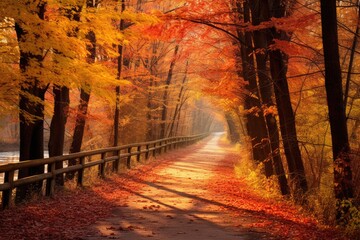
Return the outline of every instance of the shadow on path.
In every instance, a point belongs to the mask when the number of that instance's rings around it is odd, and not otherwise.
[[[257,212],[231,207],[213,200],[211,195],[205,188],[206,182],[214,175],[212,171],[226,155],[225,151],[217,145],[220,135],[214,135],[202,148],[183,156],[166,168],[157,173],[160,177],[155,181],[151,182],[142,180],[130,175],[125,176],[130,181],[138,183],[144,186],[138,191],[134,191],[125,185],[117,187],[131,194],[125,205],[115,210],[111,218],[100,221],[89,229],[89,233],[86,239],[92,240],[103,239],[124,239],[131,240],[152,239],[193,240],[212,239],[216,240],[255,239],[281,239],[262,232],[256,232],[251,229],[238,226],[234,227],[239,219],[234,219],[220,208],[232,208],[233,211],[246,212],[253,214],[264,214]],[[251,219],[242,219],[242,221],[251,221]]]

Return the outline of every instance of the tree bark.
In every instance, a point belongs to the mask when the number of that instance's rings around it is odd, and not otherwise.
[[[185,74],[183,78],[182,84],[180,88],[179,94],[177,100],[176,106],[174,112],[171,123],[170,122],[168,133],[168,137],[170,137],[174,135],[174,133],[173,133],[176,120],[178,114],[180,114],[181,109],[180,107],[181,101],[183,94],[184,89],[187,78],[188,66],[188,61],[186,64]]]
[[[351,50],[348,68],[348,71],[345,85],[344,102],[345,111],[346,111],[347,103],[349,95],[350,84],[353,66],[355,55],[357,43],[358,36],[359,34],[360,16],[360,3],[358,3],[358,16],[356,28],[354,36],[352,45]]]
[[[274,107],[275,105],[272,99],[273,93],[273,86],[266,66],[267,60],[265,53],[268,46],[267,37],[268,39],[267,29],[254,31],[254,42],[256,61],[256,72],[258,77],[261,100],[263,109]],[[268,142],[271,150],[265,165],[267,177],[271,176],[275,172],[276,176],[277,176],[281,191],[283,195],[289,194],[289,189],[285,173],[280,154],[279,143],[279,132],[276,120],[275,115],[271,113],[269,114],[264,114],[268,136]],[[256,1],[252,1],[252,23],[255,27],[262,22],[270,20],[270,12],[268,2],[267,0],[258,0]]]
[[[43,56],[29,52],[25,49],[22,49],[22,44],[27,41],[28,32],[22,27],[22,23],[15,22],[15,28],[20,50],[20,70],[26,77],[25,83],[21,87],[21,91],[19,103],[20,113],[19,112],[20,124],[20,154],[19,161],[31,160],[36,159],[40,159],[44,157],[44,138],[43,134],[44,116],[44,96],[48,86],[43,86],[37,78],[26,74],[30,69],[32,61],[37,62],[41,68]],[[42,192],[42,180],[28,185],[16,187],[16,202],[20,202],[29,197],[30,192]],[[33,167],[25,169],[20,169],[18,175],[19,179],[30,176],[43,173],[45,168],[41,166],[39,167]],[[46,3],[40,1],[36,9],[36,13],[40,19],[44,20],[45,14]]]
[[[338,39],[337,25],[336,4],[336,0],[321,0],[321,9],[322,31],[323,46],[325,66],[325,86],[327,98],[329,118],[332,140],[332,148],[334,164],[334,187],[336,200],[347,200],[353,197],[352,175],[350,154],[350,149],[347,129],[345,108],[343,99],[342,80],[339,58]],[[337,218],[339,221],[343,209],[340,203],[337,210]]]
[[[179,108],[177,117],[176,121],[176,125],[175,132],[174,136],[178,136],[183,134],[185,132],[183,131],[179,131],[180,128],[179,128],[181,120],[183,106],[184,106],[188,99],[188,98],[184,93],[181,98]],[[185,119],[187,115],[185,112],[183,119]],[[186,133],[186,134],[190,134],[190,131]],[[186,112],[186,109],[185,110]]]
[[[269,52],[270,60],[270,70],[273,83],[276,102],[279,116],[280,128],[287,164],[288,162],[289,176],[290,182],[292,186],[294,196],[300,196],[302,195],[308,190],[304,167],[301,157],[301,154],[298,143],[295,122],[295,116],[291,104],[289,88],[286,76],[287,70],[287,56],[279,50],[277,49]],[[275,0],[271,2],[272,6],[268,6],[268,11],[272,13],[272,17],[280,18],[285,16],[285,10],[286,4],[285,4],[279,0]],[[268,41],[270,42],[274,38],[276,38],[284,40],[285,33],[272,28],[268,35]],[[298,200],[301,200],[301,198],[294,197]]]
[[[272,97],[271,81],[269,79],[266,67],[266,60],[265,51],[267,48],[266,30],[258,30],[253,32],[253,41],[255,49],[256,66],[254,69],[258,78],[258,82],[261,108],[263,110],[267,107],[271,107],[273,104],[271,97]],[[265,119],[267,135],[263,142],[268,153],[266,160],[264,161],[265,169],[265,173],[268,178],[274,173],[273,168],[273,160],[270,147],[272,145],[270,131],[277,131],[276,121],[272,115],[267,114],[266,117],[263,113]],[[252,24],[255,26],[259,25],[261,22],[269,20],[269,17],[267,0],[263,1],[255,0],[251,2],[251,8]]]
[[[242,71],[238,70],[238,74],[244,78],[248,83],[246,86],[247,93],[245,97],[244,104],[245,110],[249,111],[246,115],[246,128],[251,141],[254,160],[258,162],[265,162],[268,157],[270,152],[268,147],[263,144],[262,140],[268,138],[267,133],[266,126],[260,102],[260,97],[258,85],[256,78],[254,65],[255,65],[253,56],[252,43],[252,33],[247,31],[243,34],[239,29],[238,35],[241,40],[239,44],[240,46],[240,52],[238,58],[239,65],[241,64]],[[237,10],[239,14],[243,13],[245,23],[250,22],[250,7],[248,1],[244,1],[242,7],[240,1],[237,1]],[[271,168],[269,168],[269,164],[266,164],[266,175],[270,176],[272,173]],[[245,41],[246,45],[240,43]]]
[[[113,146],[118,146],[119,144],[119,127],[120,107],[120,86],[117,86],[115,92],[116,90],[116,102],[114,118],[114,141]],[[123,45],[118,45],[118,55],[119,53],[118,60],[117,79],[121,80],[123,65],[123,53],[124,49]],[[125,29],[125,22],[123,18],[121,18],[119,26],[119,30],[122,31]],[[121,13],[125,11],[125,0],[121,0]]]
[[[240,137],[239,132],[237,128],[234,120],[231,114],[232,113],[227,112],[226,114],[225,112],[225,117],[228,127],[228,138],[231,142],[233,144],[238,143],[240,141]]]
[[[295,195],[303,195],[307,190],[307,184],[304,167],[301,156],[301,153],[298,144],[294,113],[292,108],[289,90],[286,75],[287,67],[284,61],[284,57],[280,50],[273,50],[270,54],[271,75],[274,82],[274,88],[280,124],[280,128],[283,142],[285,155],[287,160],[289,171],[289,176],[293,189]]]
[[[75,153],[81,151],[82,143],[85,130],[88,108],[91,92],[91,86],[85,82],[84,84],[80,89],[80,100],[77,111],[74,131],[69,153]],[[95,63],[96,59],[96,37],[95,32],[91,31],[87,33],[86,37],[90,44],[87,46],[87,50],[89,53],[86,60],[89,63]],[[99,5],[99,0],[94,1],[90,0],[87,0],[86,3],[87,8],[95,8]],[[77,164],[77,159],[73,159],[68,161],[68,166],[72,166]],[[66,174],[66,179],[73,179],[75,172],[70,172]],[[78,21],[81,19],[78,17],[74,19]],[[77,14],[79,17],[80,13],[80,9]]]
[[[293,187],[293,194],[296,196],[302,196],[308,189],[303,162],[302,161],[301,154],[298,143],[295,121],[295,116],[292,108],[289,89],[286,75],[287,71],[287,58],[286,54],[277,49],[276,49],[269,52],[271,74],[273,82],[275,95],[279,118],[281,135],[283,140],[284,150],[288,165],[289,171],[289,177],[291,184]],[[272,10],[273,17],[280,18],[285,16],[285,5],[279,0],[274,0],[271,8]],[[273,28],[269,34],[271,38],[278,38],[284,40],[285,33],[279,32]],[[296,197],[295,199],[300,200],[302,199]]]
[[[153,116],[152,112],[156,107],[153,101],[154,95],[155,78],[157,74],[157,68],[158,60],[157,56],[158,50],[159,45],[155,42],[153,43],[152,44],[152,55],[150,61],[147,59],[145,62],[145,66],[149,69],[151,77],[150,78],[148,87],[147,92],[148,96],[147,97],[147,132],[146,137],[147,141],[155,140],[156,132],[154,121],[155,119]]]
[[[69,101],[70,101],[69,96],[69,91],[68,87],[61,87],[57,85],[53,86],[54,101],[54,111],[50,126],[50,136],[48,145],[49,157],[59,156],[63,155],[65,136],[65,127],[68,115]],[[62,174],[58,174],[56,178],[56,185],[60,186],[64,185],[64,179]],[[58,169],[63,168],[63,162],[57,162],[55,168]],[[49,192],[50,182],[48,180],[47,189],[48,194]]]
[[[176,58],[178,53],[179,45],[176,45],[175,48],[174,52],[174,56],[170,64],[170,65],[167,78],[165,83],[165,87],[162,104],[163,104],[161,117],[160,132],[160,139],[165,138],[166,134],[166,126],[167,114],[168,106],[169,90],[168,90],[170,85],[171,85],[173,74],[174,66],[175,68]]]
[[[87,118],[88,106],[91,94],[91,87],[89,84],[85,83],[83,87],[80,90],[80,102],[77,111],[75,127],[72,141],[70,149],[70,153],[80,152],[82,144],[86,121]],[[94,32],[90,31],[86,36],[91,44],[86,47],[89,53],[87,57],[87,62],[91,64],[91,63],[95,63],[96,59],[96,36]],[[70,165],[76,164],[76,161],[71,161]],[[96,6],[90,5],[92,7],[97,7]]]

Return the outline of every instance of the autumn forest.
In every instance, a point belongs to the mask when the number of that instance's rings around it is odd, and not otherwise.
[[[235,148],[239,157],[234,164],[234,171],[242,178],[247,178],[256,191],[268,191],[274,198],[289,202],[312,214],[314,218],[328,226],[339,226],[352,234],[360,229],[360,72],[359,42],[360,2],[355,0],[338,1],[334,0],[183,0],[0,0],[0,151],[19,151],[19,161],[42,159],[55,157],[87,151],[166,139],[167,143],[180,136],[195,136],[196,142],[214,132],[227,132],[221,141],[229,143]],[[61,172],[52,183],[49,178],[26,185],[12,185],[14,171],[0,170],[4,175],[4,181],[0,182],[3,209],[26,202],[36,191],[48,195],[50,188],[59,189],[76,179],[80,173],[61,171],[65,166],[61,161],[47,167]],[[19,167],[18,180],[44,173],[44,166]],[[66,161],[66,166],[74,169],[85,162],[75,158]]]

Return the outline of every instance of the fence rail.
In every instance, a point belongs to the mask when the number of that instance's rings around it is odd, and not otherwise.
[[[45,188],[49,190],[45,194],[51,196],[54,194],[56,176],[62,174],[74,172],[78,172],[76,181],[79,186],[82,186],[84,182],[84,169],[92,167],[99,166],[99,174],[101,178],[104,178],[106,174],[105,167],[106,163],[113,163],[112,172],[119,172],[120,169],[121,159],[125,159],[126,168],[131,168],[131,158],[136,155],[136,161],[139,162],[142,154],[146,160],[150,157],[150,153],[153,157],[163,152],[192,144],[206,137],[209,134],[202,134],[200,135],[174,137],[146,142],[129,144],[120,146],[101,149],[76,153],[60,156],[41,159],[31,160],[8,164],[0,166],[0,174],[5,173],[4,182],[0,184],[0,191],[2,194],[2,209],[14,205],[13,190],[17,187],[33,183],[40,181],[47,180],[46,184],[50,184]],[[18,179],[15,179],[15,171],[32,167],[47,167],[47,172]],[[56,163],[70,161],[76,161],[75,165],[68,166],[58,169],[55,168]],[[93,161],[86,161],[86,158],[90,158],[95,155],[100,155],[100,159]]]

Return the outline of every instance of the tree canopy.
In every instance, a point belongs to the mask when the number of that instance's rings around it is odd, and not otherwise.
[[[268,181],[275,182],[281,194],[292,198],[298,203],[317,210],[316,214],[326,219],[328,208],[317,208],[317,204],[345,206],[330,214],[340,223],[349,224],[352,220],[348,213],[359,199],[360,188],[359,153],[360,100],[359,57],[359,1],[319,1],[241,0],[219,1],[191,0],[182,1],[158,0],[153,1],[133,0],[27,0],[21,1],[1,0],[0,8],[0,108],[3,144],[19,144],[20,161],[43,158],[44,149],[48,149],[51,156],[70,152],[175,136],[226,130],[230,141],[241,145],[250,155],[252,160]],[[43,172],[45,169],[27,169],[18,174],[20,178]],[[19,190],[19,201],[25,198],[28,189]],[[42,182],[32,188],[41,189]],[[324,196],[332,199],[325,204]]]

